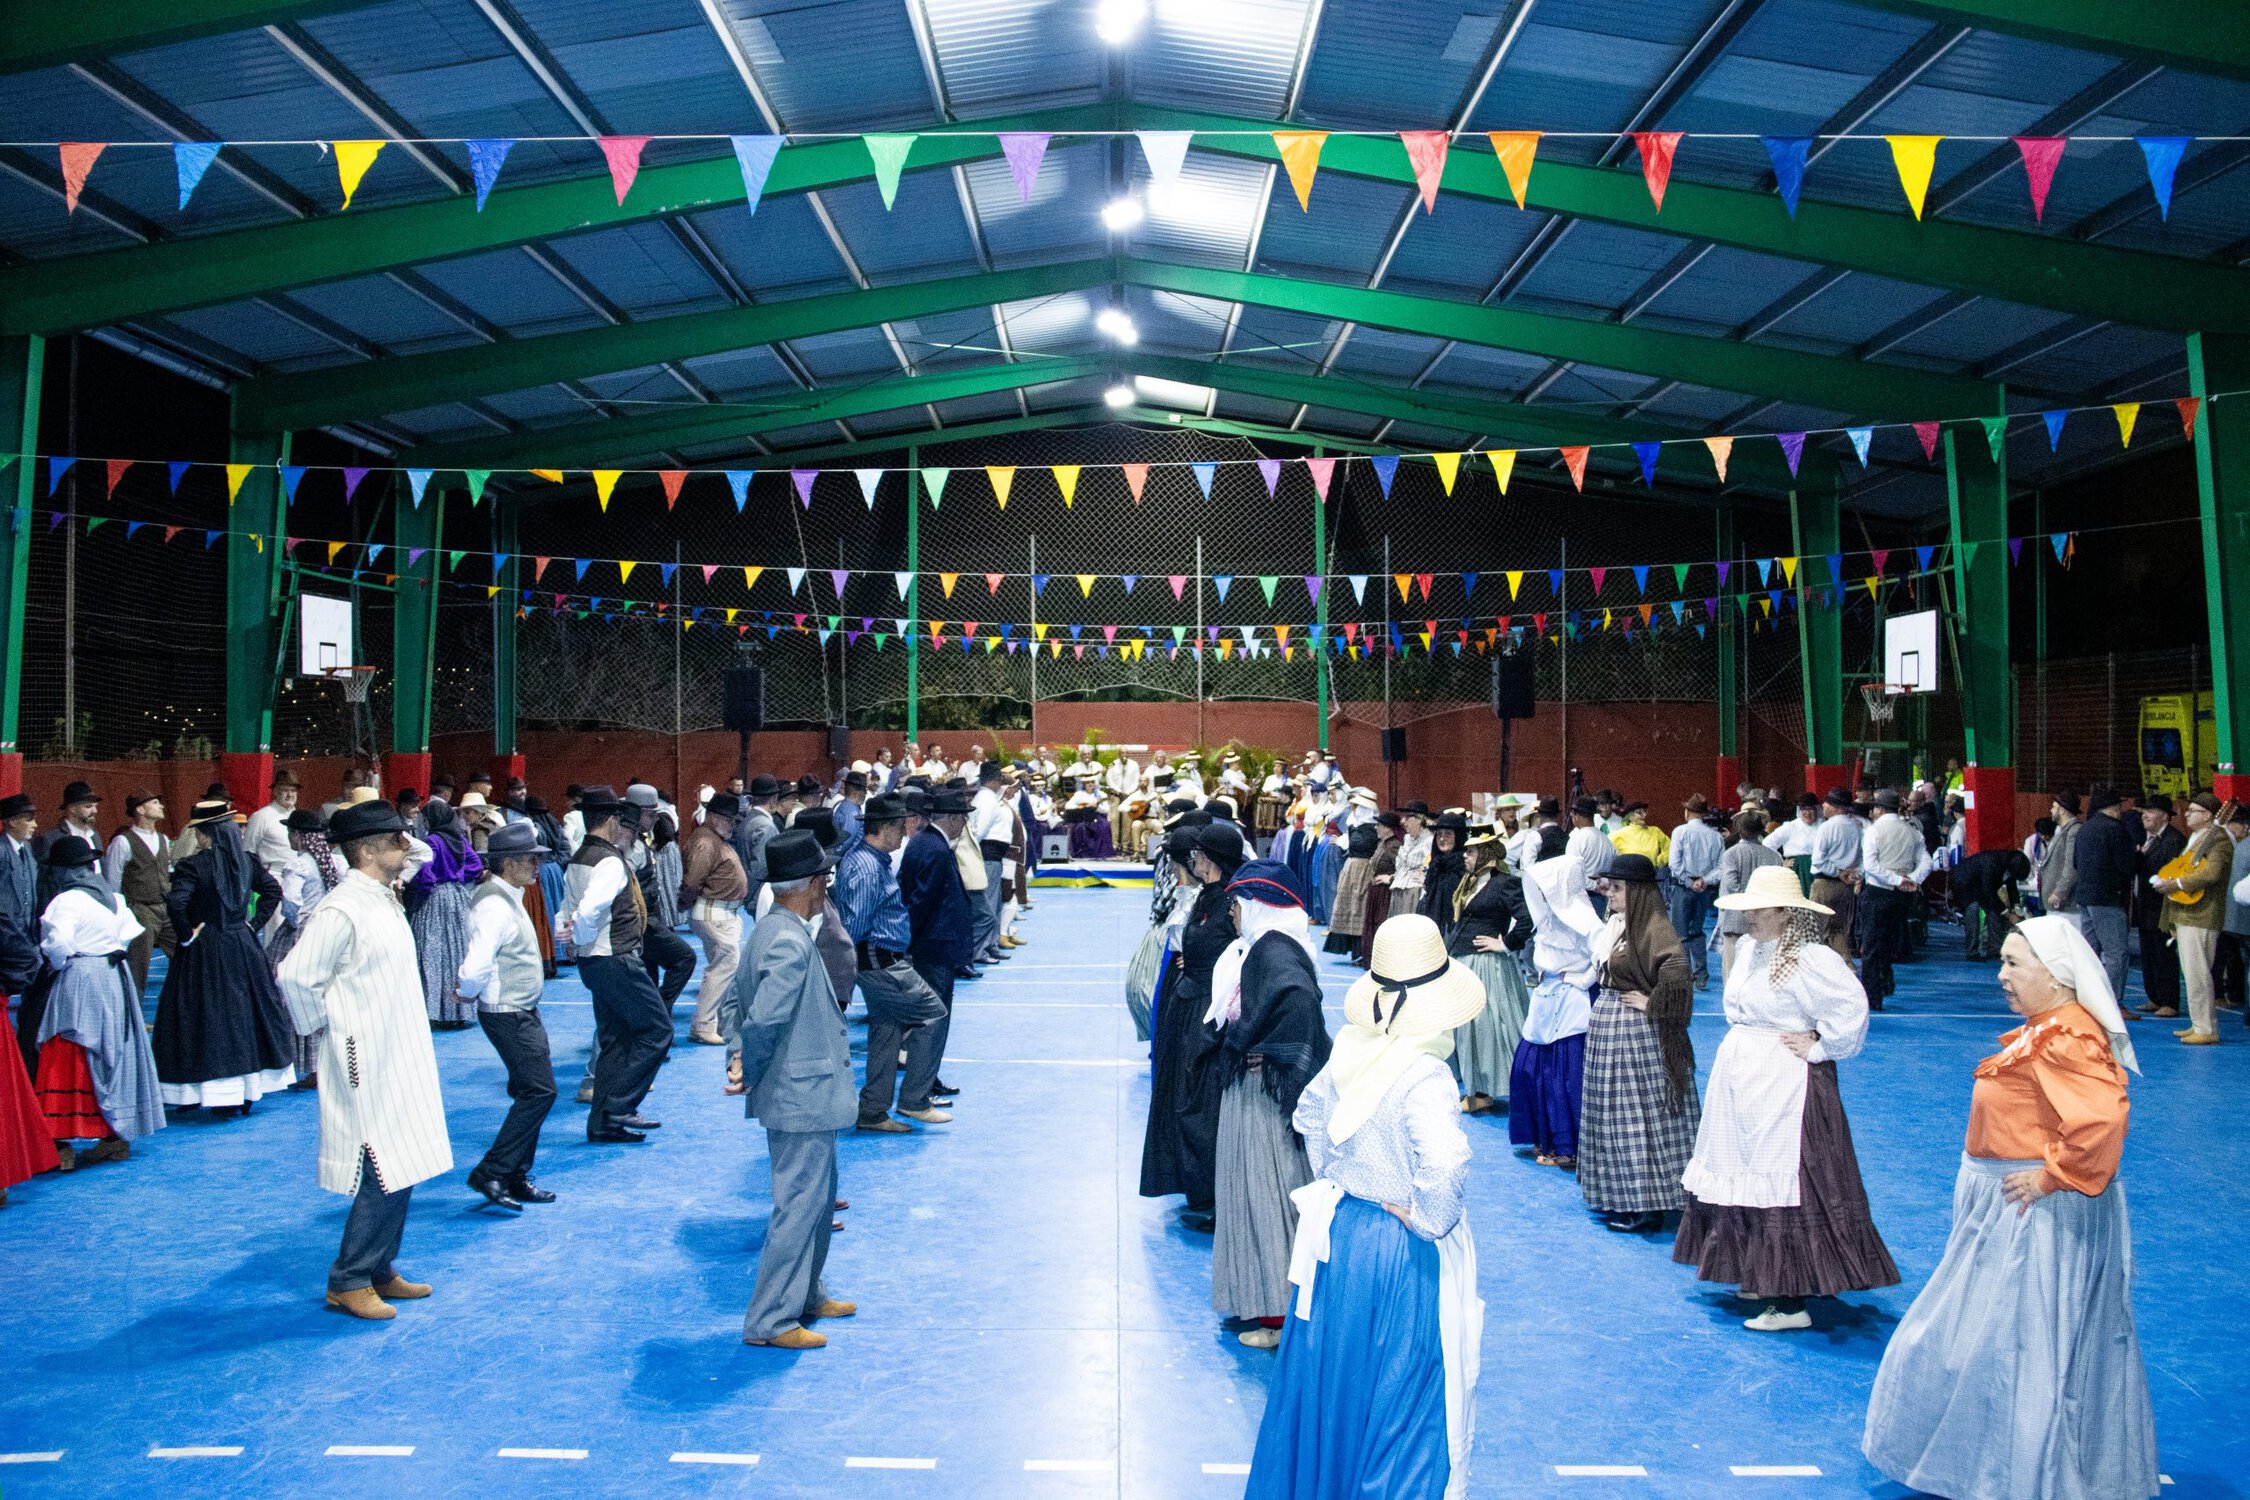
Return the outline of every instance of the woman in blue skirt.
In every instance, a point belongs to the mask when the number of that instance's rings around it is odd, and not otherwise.
[[[1415,914],[1385,921],[1374,942],[1370,971],[1346,995],[1347,1025],[1298,1103],[1293,1120],[1316,1180],[1294,1193],[1300,1215],[1289,1275],[1294,1293],[1247,1484],[1247,1500],[1456,1500],[1465,1495],[1484,1305],[1475,1292],[1475,1256],[1463,1206],[1469,1155],[1447,1058],[1454,1031],[1486,1004],[1478,976],[1449,960],[1434,922]]]
[[[1525,901],[1536,931],[1532,952],[1534,978],[1529,1009],[1512,1064],[1509,1085],[1511,1144],[1533,1146],[1539,1164],[1575,1169],[1583,1086],[1585,1039],[1591,1021],[1591,990],[1598,972],[1591,945],[1605,924],[1587,897],[1585,864],[1567,850],[1562,830],[1552,825],[1542,830],[1539,856],[1524,882]]]

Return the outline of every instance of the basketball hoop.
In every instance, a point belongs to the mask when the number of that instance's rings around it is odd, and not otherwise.
[[[343,698],[346,703],[366,703],[377,668],[371,665],[350,665],[325,668],[324,673],[330,680],[342,684]]]
[[[1906,690],[1888,683],[1869,682],[1860,684],[1859,688],[1870,726],[1887,726],[1893,721],[1900,697]]]

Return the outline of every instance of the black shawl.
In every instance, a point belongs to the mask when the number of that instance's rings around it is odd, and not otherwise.
[[[1219,1037],[1221,1075],[1229,1086],[1248,1073],[1252,1058],[1258,1059],[1262,1087],[1286,1115],[1292,1115],[1302,1090],[1328,1059],[1330,1048],[1317,973],[1303,947],[1286,933],[1270,931],[1252,945],[1242,967],[1240,1017],[1222,1030]]]

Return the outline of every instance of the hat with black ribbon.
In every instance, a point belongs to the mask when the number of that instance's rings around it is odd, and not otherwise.
[[[1345,998],[1346,1017],[1354,1026],[1401,1035],[1421,1035],[1447,1031],[1466,1023],[1483,1009],[1487,1000],[1483,982],[1474,972],[1451,960],[1436,923],[1419,914],[1405,914],[1385,920],[1374,935],[1369,973],[1355,982]]]

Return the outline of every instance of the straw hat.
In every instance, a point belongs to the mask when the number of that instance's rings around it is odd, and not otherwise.
[[[1499,835],[1495,824],[1487,823],[1470,823],[1463,848],[1466,849],[1499,842]]]
[[[1720,909],[1744,911],[1780,907],[1805,910],[1824,915],[1832,914],[1831,909],[1804,896],[1795,873],[1785,865],[1766,865],[1753,871],[1742,893],[1718,896],[1716,904]]]
[[[1487,1003],[1483,982],[1475,973],[1449,959],[1442,936],[1431,918],[1407,913],[1384,921],[1374,937],[1369,973],[1356,981],[1344,1001],[1349,1022],[1373,1030],[1410,1035],[1432,1034],[1461,1026],[1478,1014]]]
[[[363,785],[352,789],[342,800],[342,805],[351,806],[378,799],[380,794],[376,787]]]

